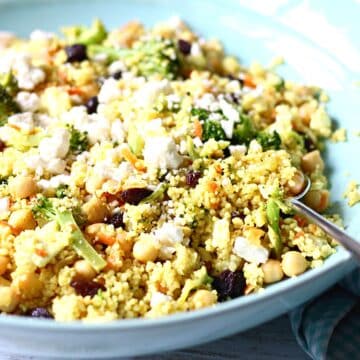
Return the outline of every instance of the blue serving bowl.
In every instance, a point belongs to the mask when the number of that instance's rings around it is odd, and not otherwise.
[[[137,18],[149,25],[173,15],[179,15],[206,37],[217,37],[225,43],[226,50],[239,56],[245,64],[255,60],[266,64],[276,55],[283,55],[288,64],[279,70],[282,75],[295,81],[310,83],[324,87],[331,96],[329,111],[340,125],[348,129],[348,142],[328,145],[326,155],[331,185],[331,198],[344,218],[347,231],[356,237],[360,230],[360,206],[349,208],[341,195],[350,179],[360,180],[360,168],[357,157],[360,153],[360,138],[353,133],[360,130],[358,123],[360,92],[353,83],[360,72],[360,51],[356,46],[360,31],[356,15],[360,9],[357,1],[329,2],[322,0],[315,2],[289,1],[207,1],[203,0],[183,1],[158,0],[108,1],[71,0],[67,1],[23,0],[0,0],[0,27],[24,36],[36,28],[53,31],[66,24],[88,23],[95,17],[102,18],[108,27],[115,27],[131,19]],[[296,278],[292,278],[270,286],[263,292],[236,299],[210,308],[189,313],[181,313],[155,320],[133,319],[97,324],[63,323],[13,316],[0,316],[0,343],[3,349],[10,353],[74,359],[78,358],[91,359],[146,354],[190,346],[209,341],[250,328],[288,311],[315,296],[336,282],[355,267],[355,263],[346,251],[341,248],[330,257],[322,267],[311,270]]]

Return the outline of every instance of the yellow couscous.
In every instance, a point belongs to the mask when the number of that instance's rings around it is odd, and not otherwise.
[[[325,107],[326,96],[317,88],[296,84],[279,77],[273,69],[254,64],[246,69],[235,58],[224,53],[221,42],[201,38],[180,21],[160,22],[150,29],[135,21],[108,32],[100,21],[95,21],[90,27],[76,26],[63,29],[63,37],[36,29],[26,40],[9,35],[0,39],[0,312],[50,318],[62,321],[80,320],[99,321],[138,317],[154,317],[211,306],[219,302],[256,292],[277,281],[299,275],[334,253],[335,242],[320,229],[292,211],[285,199],[301,192],[308,174],[313,186],[304,201],[320,213],[328,207],[329,193],[320,151],[322,141],[332,135],[331,122]]]

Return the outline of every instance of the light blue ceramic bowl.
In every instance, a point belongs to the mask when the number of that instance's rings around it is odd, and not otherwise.
[[[359,80],[360,52],[354,45],[360,34],[358,22],[356,16],[360,10],[358,1],[331,2],[323,0],[315,2],[274,0],[270,1],[213,1],[197,0],[187,1],[145,0],[121,1],[109,0],[105,2],[84,0],[54,1],[31,0],[27,1],[0,0],[0,27],[24,35],[36,28],[55,30],[64,24],[89,23],[93,17],[101,17],[109,27],[114,27],[130,19],[137,18],[149,24],[176,14],[187,20],[198,31],[208,37],[217,37],[224,41],[227,50],[238,55],[246,64],[254,59],[267,64],[275,55],[283,55],[288,63],[280,70],[283,75],[292,79],[320,85],[327,89],[332,99],[328,109],[338,122],[349,130],[349,142],[339,144],[328,144],[327,159],[332,187],[331,196],[339,211],[343,214],[349,233],[355,236],[360,232],[360,207],[348,208],[341,196],[350,178],[360,181],[360,167],[357,160],[360,155],[360,138],[352,134],[360,130],[359,115],[360,92],[353,82]],[[321,267],[308,272],[295,279],[289,279],[269,287],[263,292],[223,303],[213,308],[171,316],[156,320],[126,320],[103,324],[86,324],[77,323],[65,324],[19,317],[0,317],[0,345],[10,353],[74,359],[79,358],[89,359],[146,354],[195,345],[250,328],[286,312],[316,295],[332,285],[355,266],[348,253],[341,249]]]

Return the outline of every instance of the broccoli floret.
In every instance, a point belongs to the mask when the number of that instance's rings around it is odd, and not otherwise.
[[[99,44],[106,38],[107,34],[106,29],[101,21],[97,19],[95,19],[92,24],[91,27],[75,26],[63,28],[62,31],[65,35],[69,43],[83,44],[84,45]]]
[[[107,55],[109,61],[114,61],[121,58],[129,68],[138,75],[148,77],[156,74],[166,78],[172,79],[176,78],[179,72],[179,60],[177,51],[173,41],[166,39],[151,38],[145,40],[137,41],[131,49],[119,49],[98,45],[92,45],[88,47],[88,53],[90,57],[92,57],[98,54],[103,54]]]
[[[280,92],[284,90],[285,88],[285,83],[284,79],[280,78],[280,82],[279,83],[275,85],[275,90],[278,92]]]
[[[87,132],[82,132],[74,128],[71,124],[68,128],[70,132],[70,150],[74,153],[79,153],[87,150],[89,146],[89,142],[87,134]]]
[[[208,120],[203,123],[202,141],[206,141],[212,138],[216,140],[217,141],[222,140],[226,140],[227,138],[225,133],[220,123],[213,120]]]
[[[17,104],[3,86],[0,85],[0,126],[3,126],[7,121],[10,116],[18,112],[20,112],[20,110]]]
[[[271,150],[269,149],[279,150],[281,145],[281,139],[278,133],[275,130],[273,133],[269,133],[264,131],[260,132],[259,132],[256,138],[256,139],[261,145],[264,151]]]
[[[73,216],[73,213],[69,210],[60,210],[59,207],[54,206],[53,201],[41,195],[37,200],[37,201],[32,210],[35,217],[50,221],[55,221],[59,224],[61,231],[68,232],[70,237],[70,242],[77,253],[91,264],[95,270],[99,271],[106,266],[106,262],[95,250],[84,237]]]
[[[248,116],[241,114],[240,117],[240,123],[236,124],[236,125],[233,132],[232,143],[237,144],[249,144],[251,140],[255,137],[257,132],[256,131],[253,125],[251,120]]]
[[[69,186],[65,184],[60,184],[56,190],[55,195],[55,196],[60,199],[61,199],[67,196],[68,194],[68,190]]]
[[[191,111],[191,115],[193,116],[197,116],[199,120],[204,120],[204,121],[208,119],[210,114],[210,112],[208,110],[199,108],[192,108]]]
[[[11,97],[12,95],[12,97],[16,95],[19,89],[18,87],[18,83],[15,77],[11,71],[9,72],[0,74],[0,86],[2,86]]]

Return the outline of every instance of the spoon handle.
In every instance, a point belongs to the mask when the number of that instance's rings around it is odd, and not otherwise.
[[[308,218],[341,244],[356,257],[357,261],[360,262],[360,243],[346,233],[338,227],[313,210],[303,203],[297,199],[292,198],[290,201],[294,208],[300,213]]]

